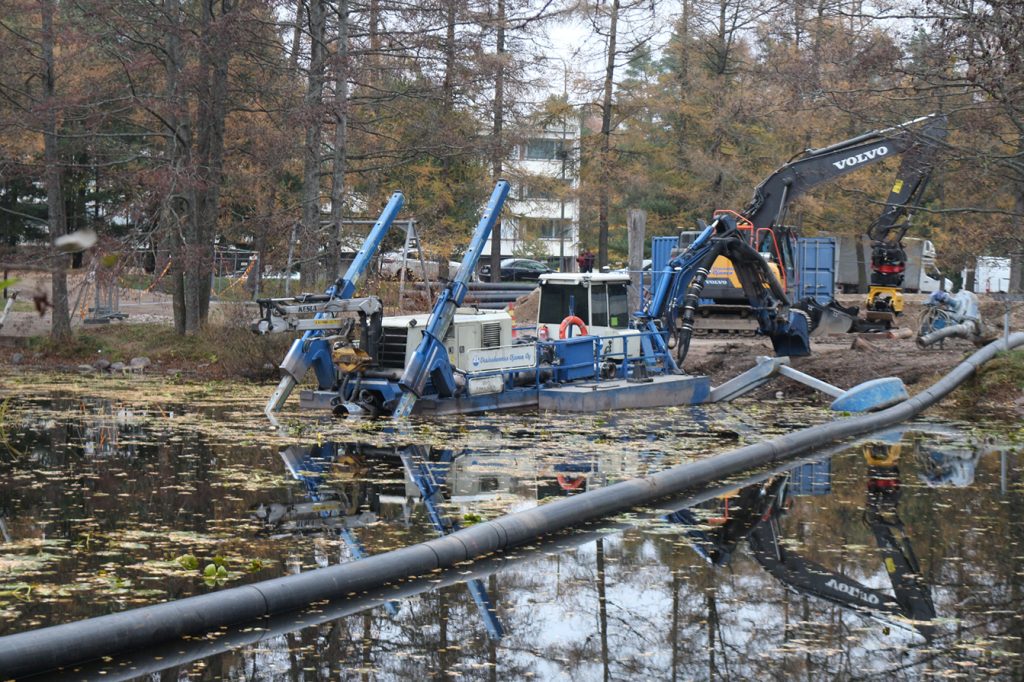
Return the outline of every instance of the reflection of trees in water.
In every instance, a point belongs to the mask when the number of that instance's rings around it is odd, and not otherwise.
[[[292,679],[374,678],[379,679],[518,679],[528,675],[582,679],[853,679],[867,677],[904,680],[960,668],[1019,679],[1021,663],[985,650],[997,648],[1014,654],[1021,651],[1020,558],[1024,540],[1020,511],[1024,506],[1024,488],[1011,486],[1006,498],[990,494],[994,480],[991,464],[979,469],[978,483],[988,486],[983,494],[912,487],[904,497],[931,496],[931,504],[908,504],[899,509],[919,550],[926,577],[933,582],[940,617],[959,618],[935,647],[924,649],[913,636],[894,630],[886,635],[881,624],[835,605],[787,591],[758,565],[741,545],[729,568],[713,568],[692,551],[683,533],[665,528],[634,530],[560,554],[541,554],[486,579],[507,634],[498,644],[488,640],[474,603],[461,584],[402,602],[397,620],[379,608],[209,661],[220,676],[236,678],[251,670],[288,670]],[[835,466],[832,496],[799,498],[782,523],[791,548],[879,587],[885,584],[879,558],[863,525],[864,486],[863,465],[853,460]],[[973,651],[961,644],[984,638]],[[1007,551],[992,551],[997,539]]]
[[[999,457],[982,458],[971,488],[929,488],[918,482],[913,460],[900,461],[904,490],[899,509],[942,618],[948,618],[933,648],[925,650],[915,638],[833,604],[789,592],[754,561],[742,543],[728,568],[709,567],[692,549],[681,530],[653,524],[558,554],[540,554],[485,580],[507,634],[499,643],[490,640],[464,584],[448,587],[400,602],[397,618],[381,608],[262,642],[164,676],[191,675],[198,678],[385,679],[519,679],[528,675],[580,679],[755,679],[916,678],[928,672],[975,670],[1012,679],[1024,678],[1024,636],[1021,559],[1024,555],[1024,500],[1019,455],[1010,459],[1007,493],[999,494]],[[226,478],[227,470],[266,469],[266,451],[167,432],[136,442],[131,457],[88,458],[70,421],[59,420],[32,436],[16,435],[18,446],[37,454],[23,466],[46,472],[38,478],[0,477],[0,504],[14,533],[37,533],[75,543],[91,532],[95,549],[111,550],[108,539],[128,528],[189,530],[222,538],[226,548],[250,544],[254,535],[240,527],[250,506],[265,499],[302,499],[298,484],[281,482],[271,491],[250,489]],[[834,459],[831,495],[799,498],[781,521],[789,549],[874,587],[886,588],[886,576],[870,530],[865,525],[865,464],[858,454]],[[433,536],[420,509],[406,527],[396,505],[380,511],[381,522],[357,531],[372,554]],[[59,562],[45,580],[68,583],[109,563],[121,570],[140,557],[79,551],[73,561]],[[261,539],[260,552],[301,554],[308,567],[315,541],[326,545],[331,564],[339,562],[341,544],[336,536],[292,537],[276,541]],[[80,617],[108,607],[109,603],[86,591],[59,608]],[[25,620],[57,621],[57,606],[43,602],[25,605]],[[196,590],[194,581],[172,578],[164,582],[170,597]],[[137,551],[165,559],[169,544]]]

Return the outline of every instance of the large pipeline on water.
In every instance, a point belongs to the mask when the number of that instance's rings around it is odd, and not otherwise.
[[[1024,332],[997,340],[974,353],[934,385],[902,403],[878,412],[829,422],[641,478],[626,481],[469,527],[447,536],[353,562],[100,617],[0,637],[0,669],[6,678],[30,675],[134,649],[150,647],[182,637],[300,609],[316,602],[355,596],[410,577],[421,576],[528,542],[549,534],[650,503],[745,470],[792,458],[810,451],[910,419],[949,394],[999,351],[1024,345]]]
[[[239,648],[377,608],[383,604],[446,588],[475,579],[483,579],[534,560],[541,555],[550,555],[572,550],[599,539],[634,528],[643,519],[662,517],[666,512],[689,508],[747,486],[760,483],[803,464],[820,462],[850,447],[851,443],[844,443],[757,473],[740,479],[730,479],[727,484],[702,487],[659,501],[660,509],[640,514],[628,522],[600,522],[597,529],[588,528],[562,535],[551,535],[530,546],[480,559],[467,566],[460,566],[370,591],[361,595],[261,620],[256,628],[250,623],[236,625],[214,638],[198,638],[187,641],[174,640],[144,651],[128,652],[120,657],[98,661],[75,669],[75,674],[84,679],[101,679],[113,682],[125,682],[224,653]]]

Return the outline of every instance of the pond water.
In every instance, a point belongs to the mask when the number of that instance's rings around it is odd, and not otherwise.
[[[68,677],[191,679],[625,679],[880,678],[1024,676],[1024,454],[1020,424],[977,417],[921,421],[766,472],[753,472],[651,509],[636,510],[524,548],[370,595],[67,672]],[[816,406],[744,403],[708,410],[675,409],[596,416],[498,415],[423,423],[305,421],[289,435],[272,435],[257,417],[262,390],[224,385],[177,387],[146,380],[83,383],[41,377],[20,382],[0,411],[0,636],[362,558],[436,537],[453,529],[727,450],[833,418]]]

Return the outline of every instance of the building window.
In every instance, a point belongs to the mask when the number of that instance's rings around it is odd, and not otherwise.
[[[524,238],[556,239],[569,239],[571,235],[570,231],[572,222],[571,219],[553,218],[520,218],[520,225]]]
[[[544,138],[533,138],[526,141],[524,158],[534,160],[558,160],[560,157],[561,145],[561,140]]]
[[[539,177],[533,177],[530,182],[522,184],[519,189],[519,198],[535,200],[564,200],[570,196],[573,180],[572,178]]]

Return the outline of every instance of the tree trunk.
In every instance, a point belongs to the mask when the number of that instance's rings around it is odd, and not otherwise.
[[[498,0],[497,9],[497,32],[496,41],[497,71],[495,77],[495,94],[493,103],[492,154],[492,171],[495,182],[502,178],[504,152],[503,135],[504,83],[505,69],[504,65],[505,43],[505,0]],[[491,238],[490,269],[492,282],[500,282],[501,241],[502,225],[500,217],[494,227]]]
[[[56,106],[56,83],[54,50],[55,46],[54,17],[56,6],[55,0],[42,0],[41,7],[43,70],[43,78],[45,109],[44,140],[45,181],[47,196],[48,222],[51,244],[66,233],[66,218],[62,184],[63,174],[59,157]],[[52,315],[51,338],[62,342],[71,336],[66,270],[66,257],[59,255],[55,257],[51,281],[51,293]]]
[[[306,122],[303,168],[302,207],[302,225],[301,247],[302,261],[300,285],[306,289],[317,280],[317,268],[316,262],[320,232],[320,193],[322,142],[322,114],[325,61],[325,34],[326,12],[324,0],[309,0],[308,15],[310,38],[310,59],[304,107]]]
[[[195,296],[195,290],[189,291],[185,284],[186,273],[192,268],[193,248],[196,229],[195,216],[195,194],[190,176],[192,136],[188,108],[183,98],[181,76],[184,60],[179,32],[181,16],[180,0],[164,0],[164,11],[170,27],[165,41],[165,95],[168,105],[163,119],[167,130],[165,157],[170,183],[161,211],[161,223],[169,237],[171,256],[169,275],[172,289],[172,305],[176,331],[181,335],[198,328],[198,300]]]
[[[188,330],[195,331],[208,320],[213,259],[213,242],[217,233],[220,191],[223,179],[224,140],[227,103],[228,78],[231,38],[225,34],[223,23],[232,9],[232,0],[221,0],[221,27],[216,26],[218,18],[214,14],[215,2],[203,2],[203,45],[201,53],[203,82],[198,109],[199,132],[197,142],[199,185],[197,201],[196,269],[190,273],[187,284],[195,290],[192,296],[199,299],[194,328]]]
[[[301,45],[302,27],[304,19],[304,0],[296,0],[295,19],[292,41],[290,48],[289,62],[290,68],[294,71],[298,71],[298,63]]]
[[[456,37],[456,3],[460,0],[446,0],[445,4],[446,22],[446,38],[444,46],[444,73],[442,85],[442,94],[443,118],[444,124],[448,124],[452,121],[455,107],[455,74],[457,54]],[[452,153],[444,153],[441,159],[441,174],[442,186],[450,197],[452,184],[451,173]]]
[[[616,38],[619,7],[619,0],[613,0],[610,21],[602,110],[601,147],[601,179],[599,191],[599,225],[598,270],[608,264],[609,211],[610,197],[611,160],[610,155],[611,146],[610,142],[611,128],[612,98],[616,51]]]
[[[334,111],[335,125],[331,203],[331,218],[333,234],[333,243],[328,255],[328,261],[331,265],[328,274],[329,279],[336,280],[340,275],[340,253],[342,246],[344,208],[346,203],[345,175],[347,171],[347,144],[349,57],[348,32],[348,0],[338,0],[337,14],[338,20],[338,46],[334,71],[335,77]]]
[[[642,286],[643,276],[642,268],[644,255],[645,232],[647,215],[646,211],[638,209],[628,209],[627,214],[628,246],[628,268],[632,285],[629,294],[629,311],[639,310],[642,304],[640,294]]]

